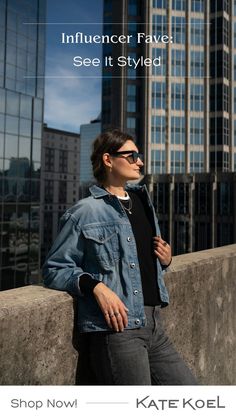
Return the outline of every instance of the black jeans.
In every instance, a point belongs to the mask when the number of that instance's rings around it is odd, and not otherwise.
[[[97,381],[97,385],[197,385],[197,381],[190,370],[184,362],[165,333],[161,321],[159,307],[147,307],[146,305],[145,310],[147,318],[147,326],[143,328],[127,330],[119,333],[115,332],[95,332],[89,333],[89,357],[92,369]]]

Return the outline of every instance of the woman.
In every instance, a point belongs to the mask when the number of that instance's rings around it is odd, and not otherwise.
[[[94,175],[99,183],[90,188],[91,196],[80,201],[62,216],[60,232],[50,251],[43,268],[43,273],[45,285],[52,288],[67,291],[78,297],[78,325],[80,333],[86,333],[89,338],[88,350],[90,362],[98,384],[107,385],[143,385],[158,384],[173,385],[196,384],[196,380],[164,333],[160,318],[160,308],[168,305],[168,294],[163,279],[164,272],[171,262],[171,248],[161,237],[154,209],[145,186],[133,185],[126,186],[127,181],[139,179],[143,162],[132,136],[115,130],[101,134],[95,141],[91,158]]]

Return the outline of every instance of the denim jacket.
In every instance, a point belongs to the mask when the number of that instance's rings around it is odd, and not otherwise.
[[[116,196],[110,194],[101,187],[95,185],[90,188],[91,196],[80,201],[74,206],[66,211],[61,220],[60,231],[51,249],[43,266],[43,276],[45,286],[55,289],[66,291],[79,297],[78,308],[78,326],[80,332],[106,331],[110,330],[104,318],[102,311],[93,295],[83,295],[79,286],[79,279],[82,274],[89,274],[95,279],[104,283],[117,294],[129,310],[128,315],[128,324],[127,328],[132,329],[142,327],[146,325],[141,277],[135,240],[131,225],[126,213]],[[152,203],[145,185],[129,185],[125,189],[143,194],[143,198],[147,200],[156,230],[156,235],[160,235],[158,223]],[[162,306],[166,306],[169,301],[168,293],[163,278],[164,271],[157,257],[157,280]]]

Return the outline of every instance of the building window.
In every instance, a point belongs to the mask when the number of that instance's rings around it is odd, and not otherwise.
[[[191,68],[191,76],[199,78],[204,77],[204,52],[202,51],[191,51],[191,60],[190,64]]]
[[[153,8],[160,8],[160,9],[168,7],[167,6],[167,0],[153,0]]]
[[[185,117],[180,117],[174,116],[172,117],[171,118],[171,143],[174,144],[185,144]]]
[[[214,0],[216,1],[211,1],[211,12],[215,12],[224,11],[227,13],[229,13],[229,0]]]
[[[68,171],[68,151],[66,150],[59,150],[59,172],[62,173],[67,173]]]
[[[128,100],[127,103],[127,112],[131,113],[135,113],[136,111],[136,101]]]
[[[211,20],[210,31],[211,45],[217,44],[224,44],[229,47],[229,21],[224,17],[219,16]],[[235,36],[235,29],[234,31],[234,38]],[[235,46],[236,48],[236,43]]]
[[[152,108],[155,109],[165,109],[166,107],[166,85],[163,81],[162,83],[158,82],[153,82],[152,85]]]
[[[185,153],[184,151],[172,150],[171,153],[171,173],[184,173],[185,171]]]
[[[155,75],[166,75],[166,49],[160,48],[153,48],[152,51],[152,58],[153,60],[160,57],[160,66],[152,66],[152,74]]]
[[[186,25],[186,22],[185,17],[181,17],[173,16],[172,19],[172,34],[174,42],[175,43],[180,44],[184,44],[185,46]]]
[[[203,111],[204,109],[204,87],[203,85],[195,84],[191,84],[190,97],[190,107],[191,111],[197,111],[195,112]]]
[[[152,20],[152,27],[153,35],[158,35],[163,34],[167,32],[167,23],[166,25],[167,20],[165,19],[167,19],[165,15],[158,15],[154,14]]]
[[[136,48],[137,46],[137,36],[138,30],[139,32],[138,26],[136,22],[130,22],[132,23],[128,23],[128,35],[130,35],[133,37],[130,39],[129,46],[131,48]]]
[[[159,173],[165,173],[165,150],[152,150],[151,153],[151,172],[152,174]]]
[[[193,12],[197,12],[201,13],[204,12],[204,0],[191,0],[191,11]],[[212,1],[211,3],[213,3]]]
[[[211,189],[211,185],[210,183],[196,182],[195,187],[195,215],[206,215],[210,216],[211,215],[212,201]]]
[[[175,184],[174,193],[174,210],[175,214],[178,214],[182,215],[189,214],[189,185],[190,184],[181,182]]]
[[[224,77],[228,79],[229,77],[229,55],[226,51],[218,50],[210,53],[210,73],[211,77],[215,78],[219,78]]]
[[[202,172],[204,168],[204,152],[202,151],[191,151],[190,154],[190,172],[194,173],[198,172]]]
[[[172,76],[185,76],[185,63],[186,65],[185,58],[185,50],[173,49],[171,52],[171,65],[172,63],[171,72]]]
[[[188,253],[189,251],[189,247],[188,249],[189,243],[189,222],[183,221],[175,221],[174,226],[174,247],[176,251],[176,255],[181,254]]]
[[[190,144],[197,145],[204,145],[204,119],[202,118],[197,118],[191,117],[190,120]]]
[[[186,6],[186,1],[184,0],[172,0],[172,9],[175,10],[185,10]]]
[[[45,179],[45,191],[44,189],[45,198],[44,196],[45,203],[53,203],[53,189],[54,181],[52,180]]]
[[[134,118],[128,117],[127,120],[127,128],[130,129],[134,129],[135,131],[136,125],[136,118]]]
[[[127,70],[127,74],[128,78],[136,78],[137,68],[134,68],[134,64],[132,64],[132,67],[128,66]],[[133,60],[137,61],[137,56],[136,52],[130,52],[129,55]],[[134,63],[134,61],[131,62]]]
[[[176,110],[184,110],[185,108],[185,84],[183,83],[172,83],[171,86],[171,109]]]
[[[47,147],[45,149],[45,171],[53,172],[54,171],[55,153],[55,149]]]
[[[233,215],[233,192],[232,187],[233,183],[229,182],[218,182],[217,185],[217,214],[221,216],[229,216]]]
[[[210,85],[210,110],[213,111],[221,111],[223,110],[228,112],[229,108],[229,87],[225,85],[220,84]],[[222,98],[222,94],[223,96],[223,101]]]
[[[128,15],[131,16],[137,16],[139,14],[139,10],[140,4],[139,0],[128,0]]]
[[[210,166],[211,170],[220,171],[228,171],[229,169],[229,153],[227,152],[217,151],[214,151],[210,152]]]
[[[152,116],[151,136],[152,143],[159,144],[165,144],[166,128],[166,118],[163,116]]]
[[[191,21],[191,44],[194,45],[204,45],[204,23],[203,19],[198,19],[192,18]]]

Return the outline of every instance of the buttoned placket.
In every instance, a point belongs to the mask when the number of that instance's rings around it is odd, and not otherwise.
[[[130,221],[125,210],[117,197],[114,198],[118,200],[119,206],[122,211],[122,212],[128,221],[131,231],[132,233],[132,229]],[[143,292],[136,289],[134,289],[133,294],[138,297],[138,296]],[[132,236],[128,236],[126,240],[130,243],[136,240],[131,237]],[[136,267],[136,263],[134,262],[130,262],[130,267],[131,269],[135,269]],[[138,327],[141,323],[141,320],[138,318],[135,319],[135,323]],[[144,309],[144,300],[142,296],[143,304],[143,315],[145,319],[145,323],[146,321],[146,317]],[[138,255],[137,254],[137,259],[138,259]],[[140,284],[141,286],[142,288],[142,284]],[[140,280],[141,282],[141,277]],[[137,251],[135,252],[137,253]]]

